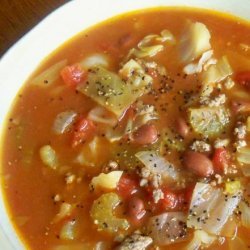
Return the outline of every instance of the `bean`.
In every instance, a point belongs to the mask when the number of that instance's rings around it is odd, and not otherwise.
[[[158,137],[158,132],[155,126],[156,125],[150,124],[146,124],[142,126],[134,132],[132,137],[134,142],[141,145],[150,144],[151,144],[157,141]]]
[[[179,134],[184,138],[188,135],[189,131],[189,129],[188,125],[184,119],[180,117],[179,116],[176,120],[175,125],[176,127],[175,128],[178,134]]]
[[[213,165],[211,160],[205,155],[201,153],[197,152],[189,151],[184,154],[184,164],[186,168],[192,171],[197,175],[201,177],[208,177],[214,173]]]
[[[137,221],[141,220],[144,215],[145,215],[146,211],[145,209],[143,200],[135,196],[131,198],[128,205],[128,213],[132,220]]]

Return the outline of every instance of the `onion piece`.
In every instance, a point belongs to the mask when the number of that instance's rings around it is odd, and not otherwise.
[[[109,65],[109,60],[107,56],[108,55],[100,54],[94,54],[92,55],[87,57],[83,59],[80,63],[80,65],[84,68],[90,68],[94,66],[101,66],[107,68]]]
[[[116,188],[119,181],[123,173],[123,171],[113,171],[111,172],[106,174],[102,173],[92,179],[90,186],[94,189],[99,187],[109,189],[114,189]]]
[[[60,76],[60,72],[67,64],[67,60],[63,60],[53,65],[49,68],[44,71],[37,76],[31,80],[31,84],[33,84],[41,87],[45,87],[50,85],[56,81]]]
[[[250,229],[250,204],[248,202],[244,201],[242,201],[239,206],[239,208],[241,212],[241,217],[242,225],[245,227]]]
[[[66,112],[62,112],[57,115],[53,125],[53,131],[57,134],[62,134],[66,132],[75,120],[77,113],[74,111],[64,111]]]
[[[187,238],[186,223],[186,216],[181,212],[167,212],[165,213],[151,217],[148,222],[147,227],[147,231],[149,232],[149,236],[151,236],[156,244],[163,246],[163,245],[167,245],[185,240]]]
[[[54,149],[49,145],[44,145],[46,146],[41,147],[39,153],[40,153],[40,157],[43,163],[47,166],[54,170],[56,169],[58,165],[58,161],[56,153]]]
[[[98,106],[94,108],[88,113],[88,119],[89,119],[95,122],[105,124],[112,126],[114,126],[116,125],[118,120],[117,119],[113,114],[107,111],[104,107]]]
[[[187,224],[189,228],[201,229],[207,232],[212,234],[219,235],[222,229],[227,222],[229,217],[231,216],[238,205],[240,201],[242,196],[240,192],[232,195],[228,194],[225,195],[222,189],[213,187],[209,184],[197,183],[193,192],[193,193],[189,210],[189,214]]]
[[[216,237],[208,234],[205,231],[201,230],[195,230],[193,238],[188,244],[186,248],[188,250],[197,250],[201,248],[199,247],[204,247],[206,248],[210,246],[216,239]]]
[[[178,173],[174,166],[163,157],[158,155],[156,152],[152,151],[141,151],[135,154],[135,155],[145,166],[151,173],[156,174],[160,174],[162,178],[170,179],[173,180],[177,180],[178,176]]]

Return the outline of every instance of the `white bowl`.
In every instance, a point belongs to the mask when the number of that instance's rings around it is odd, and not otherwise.
[[[186,6],[199,7],[218,10],[232,14],[250,20],[250,7],[249,0],[209,0],[205,1],[199,0],[130,0],[123,1],[113,0],[92,0],[90,1],[76,0],[68,3],[55,11],[47,17],[20,40],[3,56],[0,62],[0,118],[0,138],[3,131],[4,120],[14,98],[19,89],[32,72],[46,56],[64,42],[82,30],[92,25],[115,15],[132,10],[157,6]],[[2,188],[0,191],[0,249],[5,250],[24,249],[24,247],[18,238],[11,224],[6,212],[2,197]]]

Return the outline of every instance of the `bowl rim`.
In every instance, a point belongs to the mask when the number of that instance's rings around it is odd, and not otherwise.
[[[43,20],[20,39],[9,49],[5,53],[0,59],[0,86],[5,90],[0,93],[1,104],[0,109],[0,138],[3,138],[3,134],[5,126],[5,118],[12,105],[14,98],[23,84],[36,67],[54,50],[75,35],[83,30],[109,18],[131,11],[156,7],[164,7],[171,6],[199,8],[219,11],[239,17],[249,21],[250,19],[250,7],[249,0],[241,0],[239,5],[239,0],[212,0],[208,1],[194,0],[128,0],[124,1],[110,0],[103,1],[101,0],[92,0],[87,2],[80,0],[74,0],[63,5],[46,16]],[[25,245],[15,231],[7,212],[7,208],[4,201],[3,188],[1,184],[0,193],[0,249],[10,250],[17,249],[24,249]],[[0,163],[2,158],[2,152],[0,149]],[[49,38],[45,37],[48,33]],[[91,13],[97,13],[92,16]],[[15,69],[11,68],[15,65]]]

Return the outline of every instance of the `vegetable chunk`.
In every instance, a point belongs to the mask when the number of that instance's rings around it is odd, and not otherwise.
[[[221,133],[226,127],[229,122],[229,114],[226,109],[222,106],[218,107],[212,107],[190,108],[189,111],[189,119],[190,123],[194,130],[196,132],[205,136],[209,137],[213,137]]]
[[[129,80],[125,81],[121,79],[118,75],[103,68],[99,66],[90,68],[87,80],[85,83],[79,85],[78,90],[91,98],[118,116],[121,116],[124,111],[139,97],[150,90],[150,86],[152,82],[152,78],[141,70],[135,70],[132,81]]]
[[[129,228],[129,224],[127,220],[125,219],[118,218],[114,216],[113,211],[115,208],[119,203],[121,201],[118,195],[114,193],[108,193],[104,194],[96,200],[94,202],[91,209],[90,214],[94,222],[98,227],[98,230],[105,231],[112,233],[114,233],[120,230],[125,230]]]

